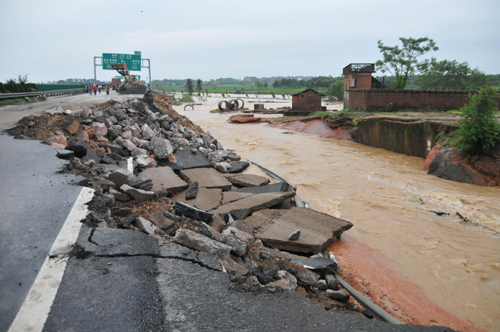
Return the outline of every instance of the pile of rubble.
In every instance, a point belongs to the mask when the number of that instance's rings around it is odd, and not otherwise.
[[[79,184],[95,189],[94,198],[88,204],[90,211],[83,223],[92,228],[119,228],[147,233],[161,241],[166,241],[215,256],[234,281],[250,287],[265,287],[274,291],[297,290],[327,309],[356,312],[347,293],[339,288],[334,275],[338,267],[336,261],[313,254],[322,252],[345,231],[352,227],[352,223],[310,209],[294,207],[295,190],[285,183],[272,183],[267,177],[242,173],[248,166],[233,150],[225,150],[214,137],[171,109],[168,97],[160,95],[153,98],[113,100],[100,105],[67,110],[60,108],[48,110],[45,114],[24,118],[9,133],[19,138],[39,139],[48,144],[61,147],[58,157],[69,160],[66,170],[86,177]]]

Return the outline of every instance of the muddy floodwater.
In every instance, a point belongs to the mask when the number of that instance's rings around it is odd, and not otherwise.
[[[346,239],[356,241],[372,249],[378,254],[383,256],[402,277],[420,287],[428,299],[452,314],[466,320],[470,320],[476,327],[491,331],[500,331],[500,225],[500,187],[482,187],[443,180],[421,171],[425,160],[346,141],[323,139],[315,135],[298,133],[291,133],[261,124],[231,124],[226,122],[229,114],[212,114],[208,111],[215,108],[215,104],[211,103],[184,112],[181,107],[175,107],[178,111],[212,134],[227,148],[233,149],[242,156],[262,164],[288,179],[292,183],[298,186],[298,194],[315,209],[352,222],[355,226],[345,234]],[[457,211],[475,223],[465,223],[456,216]],[[451,214],[440,216],[426,210],[444,211]],[[252,167],[249,171],[259,174],[258,169]],[[276,107],[270,103],[265,107]]]

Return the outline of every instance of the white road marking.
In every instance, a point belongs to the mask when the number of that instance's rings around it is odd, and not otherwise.
[[[87,206],[84,205],[91,200],[95,190],[83,187],[65,222],[41,268],[23,304],[9,330],[9,332],[27,331],[34,332],[42,330],[51,308],[64,273],[68,259],[68,255],[77,239],[82,223],[80,222],[87,214]]]

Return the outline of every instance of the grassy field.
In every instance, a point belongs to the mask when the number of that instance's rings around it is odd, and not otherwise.
[[[221,85],[216,88],[208,86],[203,88],[203,92],[208,89],[208,93],[226,93],[233,94],[239,89],[243,95],[248,94],[271,94],[272,91],[276,96],[280,96],[283,94],[293,94],[302,91],[307,88],[298,88],[294,89],[284,88],[275,88],[271,87],[265,88],[260,89],[260,92],[257,87],[251,86],[247,86],[243,87],[240,85]],[[186,88],[181,86],[156,86],[153,88],[160,90],[168,92],[187,92]],[[325,94],[325,91],[320,89],[318,92]],[[193,94],[197,94],[197,92],[193,92]]]

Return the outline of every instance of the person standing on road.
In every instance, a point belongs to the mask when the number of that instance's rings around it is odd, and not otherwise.
[[[101,93],[102,87],[102,86],[100,83],[98,87],[99,93]]]
[[[92,87],[89,83],[88,87],[88,91],[86,91],[90,94],[88,95],[92,95],[92,90],[93,92]]]
[[[95,96],[97,93],[97,89],[98,89],[96,85],[94,84],[92,88],[92,89],[94,93]]]
[[[109,95],[110,89],[110,88],[108,84],[107,83],[105,87],[106,89],[106,94]]]

